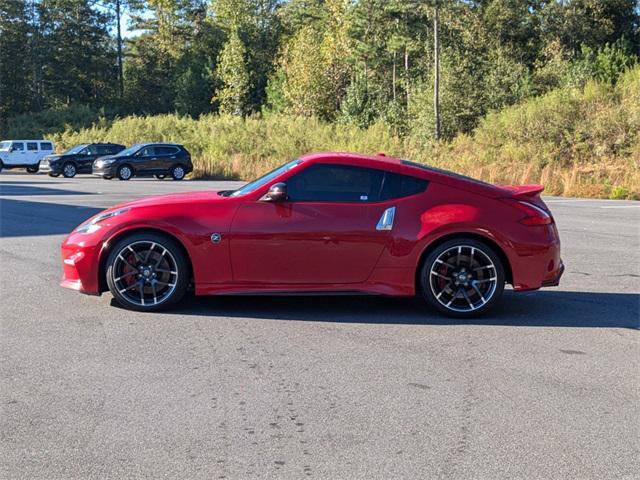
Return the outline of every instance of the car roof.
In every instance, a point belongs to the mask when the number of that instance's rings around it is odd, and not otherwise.
[[[0,142],[44,142],[53,143],[53,141],[44,139],[9,139],[7,140],[0,140]]]
[[[143,147],[156,145],[169,146],[182,147],[182,145],[177,143],[165,142],[148,142],[146,143],[141,143],[137,144],[138,146]]]

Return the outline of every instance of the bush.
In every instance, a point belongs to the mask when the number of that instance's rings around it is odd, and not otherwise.
[[[243,118],[231,116],[205,115],[197,119],[171,114],[145,117],[131,116],[111,121],[99,120],[88,128],[76,128],[69,122],[62,132],[59,122],[65,123],[67,113],[41,115],[23,122],[31,129],[54,139],[61,149],[78,143],[96,141],[110,141],[127,144],[150,141],[169,141],[183,143],[192,154],[196,178],[249,179],[306,152],[331,150],[370,153],[382,152],[449,169],[496,183],[543,183],[547,194],[612,198],[640,199],[640,67],[635,67],[622,75],[616,84],[605,82],[589,82],[582,88],[559,89],[486,116],[472,133],[459,135],[449,142],[436,143],[416,134],[400,137],[382,123],[376,123],[366,128],[274,113],[268,115]],[[80,123],[87,121],[80,114]]]

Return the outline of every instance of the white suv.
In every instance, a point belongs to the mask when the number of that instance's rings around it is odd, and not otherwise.
[[[9,140],[0,142],[0,171],[4,168],[8,169],[17,168],[26,168],[29,173],[34,173],[38,172],[40,160],[47,155],[54,153],[54,142],[46,140]]]

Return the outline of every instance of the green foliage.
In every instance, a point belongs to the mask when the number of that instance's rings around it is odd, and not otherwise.
[[[203,115],[197,119],[180,115],[132,116],[110,122],[102,120],[87,128],[67,128],[63,133],[44,125],[45,120],[54,125],[62,119],[37,117],[43,124],[34,130],[35,120],[21,123],[30,133],[36,131],[54,139],[62,149],[78,143],[101,140],[130,144],[141,141],[171,141],[183,143],[192,152],[197,177],[249,179],[303,153],[327,150],[373,153],[380,152],[442,167],[489,181],[506,184],[523,183],[543,183],[548,194],[613,198],[640,198],[640,65],[623,74],[615,85],[591,80],[582,88],[562,88],[487,115],[471,135],[461,134],[449,142],[436,143],[414,133],[401,137],[381,121],[362,128],[350,124],[330,123],[314,118],[273,113],[266,116]],[[27,136],[27,130],[14,130],[16,136]],[[74,116],[66,111],[67,118]]]
[[[221,113],[241,116],[248,112],[249,75],[245,67],[246,50],[235,29],[231,33],[220,55],[218,62],[218,77],[222,85],[214,99],[219,102]]]

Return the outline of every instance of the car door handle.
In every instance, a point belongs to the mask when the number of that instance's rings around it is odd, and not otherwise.
[[[386,209],[382,214],[376,226],[376,230],[381,231],[387,231],[392,230],[395,216],[396,207],[394,206]]]

